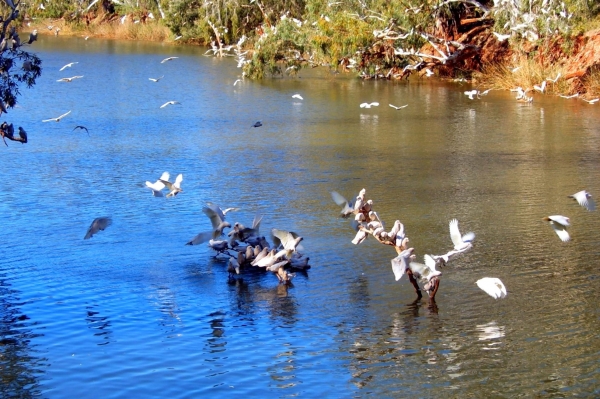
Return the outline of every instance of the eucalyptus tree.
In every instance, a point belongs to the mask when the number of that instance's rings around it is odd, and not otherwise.
[[[0,37],[0,114],[5,114],[16,105],[20,92],[19,88],[22,83],[29,87],[35,85],[36,80],[41,74],[41,59],[34,54],[26,50],[37,38],[37,31],[32,32],[27,40],[21,40],[17,31],[17,26],[19,18],[19,2],[15,3],[11,0],[4,0],[0,7],[1,16]],[[0,125],[0,135],[7,146],[6,139],[27,143],[27,134],[23,128],[19,127],[17,137],[12,123],[5,122]]]

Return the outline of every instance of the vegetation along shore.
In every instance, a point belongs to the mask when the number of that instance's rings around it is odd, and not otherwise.
[[[354,73],[364,79],[403,80],[415,75],[435,75],[441,78],[471,80],[483,89],[533,88],[545,82],[543,93],[557,95],[578,95],[587,99],[600,95],[600,3],[594,0],[533,0],[529,1],[495,0],[414,0],[410,1],[360,0],[243,0],[239,1],[163,0],[150,1],[110,0],[72,1],[37,0],[25,6],[21,15],[24,24],[40,33],[138,40],[171,41],[175,43],[193,43],[210,46],[209,54],[216,56],[235,56],[246,77],[253,78],[282,74],[294,74],[304,67],[326,66],[340,72]]]

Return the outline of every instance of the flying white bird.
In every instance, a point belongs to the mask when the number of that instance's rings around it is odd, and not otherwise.
[[[562,241],[565,242],[569,241],[570,239],[569,233],[567,232],[566,227],[570,225],[570,218],[560,215],[552,215],[547,217],[543,218],[543,220],[548,221],[551,226]]]
[[[409,263],[409,267],[415,276],[423,281],[428,282],[434,277],[441,275],[441,271],[436,270],[436,262],[431,256],[426,254],[424,257],[424,264],[412,261],[414,254],[411,258],[411,262]]]
[[[181,188],[181,183],[183,179],[183,175],[179,174],[176,178],[174,183],[172,183],[167,180],[159,179],[170,191],[167,195],[167,197],[173,197],[175,196],[179,193],[183,191]]]
[[[594,104],[599,101],[600,101],[600,98],[596,98],[591,100],[587,100],[582,98],[582,100],[590,104]]]
[[[579,96],[579,93],[576,93],[572,95],[560,95],[558,96],[566,99],[568,99],[575,98]]]
[[[295,94],[291,97],[293,98],[301,100],[303,100],[303,97],[299,94]]]
[[[397,257],[391,260],[392,270],[394,274],[396,281],[400,280],[405,273],[410,263],[412,253],[414,250],[414,248],[408,248],[400,253]]]
[[[479,91],[475,89],[472,90],[464,92],[465,95],[469,97],[469,99],[474,100],[475,97],[479,98]]]
[[[160,108],[164,108],[168,106],[168,105],[172,105],[181,104],[180,102],[176,101],[169,101],[160,106]]]
[[[71,67],[76,64],[78,64],[78,62],[73,62],[69,63],[63,66],[59,71],[62,71],[67,68]]]
[[[379,103],[377,102],[373,102],[371,103],[362,103],[360,104],[360,108],[371,108],[373,106],[379,106]]]
[[[468,249],[472,247],[472,242],[476,236],[472,231],[462,236],[459,230],[458,225],[458,219],[452,219],[449,223],[449,227],[451,239],[454,245],[454,249],[458,251],[462,251]]]
[[[174,60],[175,59],[180,58],[178,57],[168,57],[164,59],[160,62],[163,63]]]
[[[404,108],[408,106],[408,104],[401,106],[397,106],[390,104],[389,105],[389,106],[397,110],[403,109]]]
[[[546,81],[553,82],[551,83],[556,83],[561,76],[561,73],[558,73],[555,79],[546,78]]]
[[[183,36],[179,35],[175,37],[174,40],[175,41],[177,41],[181,39],[182,37]]]
[[[59,82],[71,82],[76,79],[83,78],[84,76],[82,75],[78,75],[80,76],[75,76],[68,78],[62,78],[56,81]]]
[[[234,83],[233,85],[235,85],[233,86],[238,85],[236,84],[243,81],[241,79],[237,79]]]
[[[481,289],[491,296],[496,299],[500,298],[504,298],[508,295],[505,287],[501,280],[497,278],[486,277],[477,281],[476,283],[480,289]]]
[[[164,76],[163,74],[161,77],[157,78],[149,78],[149,80],[153,82],[157,82],[161,80]]]
[[[571,195],[567,196],[574,199],[580,204],[578,205],[580,205],[585,208],[589,211],[593,211],[596,209],[596,205],[593,199],[591,194],[584,190],[583,190]]]
[[[68,111],[68,112],[55,118],[53,118],[42,120],[42,122],[48,122],[53,121],[58,122],[63,118],[71,113],[71,111]]]
[[[273,228],[271,232],[275,247],[281,246],[283,248],[281,252],[277,254],[277,258],[285,253],[285,254],[288,259],[291,257],[292,253],[297,251],[299,243],[304,239],[294,232],[285,231]]]
[[[85,235],[84,239],[88,239],[90,238],[99,231],[103,231],[103,230],[112,224],[112,219],[109,217],[101,217],[94,219],[87,231],[86,235]]]
[[[541,86],[535,85],[532,87],[536,90],[542,93],[544,93],[546,88],[547,83],[545,79],[541,84]]]
[[[168,181],[170,176],[170,174],[169,173],[165,171],[158,180],[154,183],[152,183],[148,181],[145,182],[145,184],[148,188],[152,190],[153,196],[158,197],[163,197],[163,195],[162,190],[166,187],[163,181]]]

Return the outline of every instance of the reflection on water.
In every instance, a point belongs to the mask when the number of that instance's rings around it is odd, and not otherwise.
[[[87,312],[86,320],[90,329],[99,330],[94,332],[94,336],[100,337],[103,341],[97,345],[105,345],[110,342],[111,332],[111,323],[108,317],[104,317],[98,314],[101,312],[93,310],[97,307],[93,306],[86,306],[86,314]]]
[[[39,379],[48,365],[47,360],[40,356],[31,341],[41,335],[35,332],[29,317],[21,312],[20,307],[22,303],[18,292],[14,290],[6,279],[0,277],[0,397],[13,397],[28,398],[37,397],[42,394]]]
[[[248,81],[232,86],[240,73],[233,62],[201,56],[202,48],[47,37],[35,43],[46,68],[37,87],[24,91],[22,105],[10,114],[30,129],[30,144],[3,149],[4,163],[14,166],[0,192],[4,231],[12,236],[0,258],[2,332],[0,354],[3,396],[82,396],[115,397],[312,396],[361,397],[473,397],[598,396],[597,337],[599,322],[596,255],[600,253],[599,212],[587,212],[565,196],[583,189],[600,194],[600,131],[597,126],[599,108],[542,96],[529,105],[517,104],[509,93],[493,92],[478,102],[464,98],[465,86],[415,79],[410,82],[368,82],[305,70],[300,78]],[[417,299],[408,280],[394,281],[389,263],[395,252],[369,239],[358,247],[350,242],[354,232],[331,200],[330,190],[355,194],[364,187],[384,222],[402,221],[418,256],[441,252],[450,245],[447,222],[454,217],[476,235],[475,248],[445,267],[435,302]],[[229,281],[226,261],[214,258],[210,248],[184,244],[210,223],[200,209],[208,201],[242,208],[230,221],[248,222],[261,213],[264,236],[274,227],[300,233],[312,268],[296,275],[292,286],[279,285],[273,274],[254,268]],[[174,198],[154,198],[143,185],[165,171],[184,174],[183,193]],[[540,218],[554,214],[570,216],[572,241],[563,244]],[[507,299],[494,301],[474,284],[480,277],[500,277],[509,291]],[[81,240],[91,219],[111,214],[114,225],[89,240]],[[73,61],[83,78],[71,84],[57,84],[60,66]],[[40,121],[70,109],[74,112],[58,124],[45,124]],[[70,133],[77,123],[90,128],[90,136]],[[362,110],[359,103],[377,100],[382,105]],[[168,100],[181,101],[181,107],[158,108]],[[169,64],[159,64],[168,55],[180,56]],[[296,92],[305,97],[301,104],[290,97]],[[387,103],[409,106],[394,111]],[[147,77],[166,76],[154,84]],[[250,127],[259,119],[263,127]]]

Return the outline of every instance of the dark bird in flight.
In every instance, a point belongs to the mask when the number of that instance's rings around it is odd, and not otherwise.
[[[112,224],[112,219],[109,217],[100,217],[95,219],[94,219],[89,228],[84,238],[84,239],[88,239],[90,238],[95,234],[100,231],[102,231]]]
[[[78,125],[72,130],[75,131],[77,129],[81,129],[86,131],[88,134],[89,136],[89,132],[88,130],[85,126],[79,125]]]

